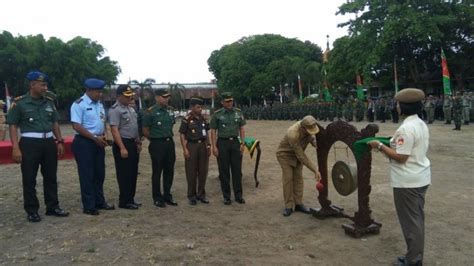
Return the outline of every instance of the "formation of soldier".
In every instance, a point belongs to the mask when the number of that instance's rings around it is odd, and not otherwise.
[[[265,106],[261,105],[243,106],[242,111],[245,117],[251,120],[290,120],[295,121],[300,120],[307,115],[311,115],[320,121],[325,121],[344,120],[348,122],[356,121],[357,122],[365,121],[370,122],[378,121],[383,123],[390,119],[394,123],[398,123],[399,119],[396,101],[391,97],[368,98],[364,101],[350,96],[346,99],[341,99],[337,98],[332,102],[328,102],[320,101],[284,104],[276,103]],[[451,121],[461,121],[454,129],[460,128],[460,124],[468,125],[471,120],[474,120],[474,96],[472,92],[457,93],[457,96],[440,96],[428,95],[423,103],[424,107],[422,117],[428,124],[432,124],[437,120],[446,120],[445,124],[451,124]],[[459,98],[459,104],[454,104],[455,97]]]

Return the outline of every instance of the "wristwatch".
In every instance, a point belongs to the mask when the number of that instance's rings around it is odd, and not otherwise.
[[[64,140],[62,139],[57,139],[55,140],[56,144],[64,144]]]
[[[381,151],[383,146],[383,143],[380,142],[377,147],[378,150]]]

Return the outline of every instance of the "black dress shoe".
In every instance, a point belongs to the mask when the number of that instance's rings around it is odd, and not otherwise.
[[[197,203],[198,202],[194,199],[189,199],[189,204],[192,205],[196,205]]]
[[[283,211],[283,216],[286,217],[290,216],[292,214],[293,210],[292,208],[284,208]]]
[[[165,208],[166,206],[164,202],[162,201],[156,201],[155,200],[154,205],[161,208]]]
[[[168,205],[172,206],[176,206],[179,204],[177,202],[172,199],[168,199],[170,200],[166,200],[165,203]]]
[[[53,210],[47,210],[45,214],[45,215],[50,216],[62,217],[66,217],[69,216],[69,212],[67,212],[61,209],[61,208],[57,208]]]
[[[231,200],[227,198],[225,199],[223,200],[225,201],[223,201],[225,205],[231,205]]]
[[[124,205],[119,205],[119,208],[134,210],[138,209],[140,207],[133,203],[129,203]]]
[[[142,204],[137,202],[134,200],[133,199],[132,203],[139,207],[143,206],[142,205]]]
[[[104,204],[98,207],[97,208],[97,209],[110,210],[115,210],[115,206],[112,204],[104,203]]]
[[[36,212],[32,213],[28,213],[27,218],[28,221],[33,223],[40,222],[41,220],[41,219],[40,215]]]
[[[297,212],[301,212],[306,214],[310,214],[311,213],[309,208],[308,208],[302,204],[297,204],[299,205],[295,205],[295,211]]]
[[[242,198],[236,198],[238,199],[234,200],[240,204],[245,204],[245,200]]]
[[[207,204],[209,204],[209,200],[205,197],[197,199],[202,203]]]
[[[88,215],[92,215],[96,216],[94,215],[99,215],[99,211],[97,210],[93,210],[85,209],[84,208],[83,213]]]

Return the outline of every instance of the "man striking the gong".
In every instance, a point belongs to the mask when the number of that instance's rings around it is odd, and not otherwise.
[[[314,163],[308,159],[304,151],[309,143],[316,148],[316,140],[315,136],[319,131],[315,117],[308,115],[288,128],[286,135],[280,143],[276,153],[276,157],[282,169],[283,192],[285,207],[282,215],[286,217],[291,215],[293,210],[299,212],[309,214],[311,210],[303,204],[303,191],[304,185],[302,173],[303,169],[303,164],[315,174],[315,179],[319,181],[321,176]]]

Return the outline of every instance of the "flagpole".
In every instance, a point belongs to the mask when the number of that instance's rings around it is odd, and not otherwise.
[[[282,84],[280,84],[280,103],[283,103],[283,95]]]
[[[6,104],[7,110],[9,110],[11,106],[11,97],[9,93],[8,87],[6,82],[4,82],[5,92],[6,100]]]
[[[395,94],[398,93],[399,88],[398,83],[397,67],[396,62],[396,55],[394,58],[394,84]]]

